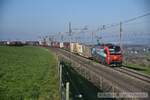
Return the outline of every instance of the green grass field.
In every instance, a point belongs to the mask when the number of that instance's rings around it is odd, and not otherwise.
[[[0,46],[0,100],[46,100],[44,99],[53,100],[58,100],[59,98],[58,84],[57,65],[57,61],[54,55],[48,50],[44,48],[36,47],[28,47],[30,46],[18,47]]]
[[[150,75],[150,67],[144,67],[140,65],[136,64],[135,64],[128,62],[129,63],[124,64],[128,66],[126,67],[140,72],[145,74]]]

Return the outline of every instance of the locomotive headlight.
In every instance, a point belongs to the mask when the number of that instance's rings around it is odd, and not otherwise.
[[[115,61],[117,58],[115,55],[114,57],[113,57]]]

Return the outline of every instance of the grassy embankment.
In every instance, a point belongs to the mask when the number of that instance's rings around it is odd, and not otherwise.
[[[124,61],[124,65],[127,65],[127,68],[129,68],[140,72],[146,74],[150,75],[150,62],[149,64],[150,60],[150,53],[146,53],[146,54],[142,56],[144,57],[140,59],[142,60],[138,60],[134,59],[137,61],[134,62],[131,60]],[[145,62],[144,63],[144,61],[145,61]]]
[[[58,84],[57,65],[57,61],[53,54],[45,48],[35,47],[23,46],[25,47],[16,47],[0,46],[0,100],[26,100],[37,100],[35,99],[42,100],[40,99],[58,100],[59,98]]]
[[[139,65],[134,63],[128,62],[126,64],[127,66],[126,67],[140,72],[146,74],[150,75],[150,67],[145,66],[147,67]]]

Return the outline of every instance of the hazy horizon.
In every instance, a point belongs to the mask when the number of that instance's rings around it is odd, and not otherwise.
[[[119,23],[120,21],[124,21],[146,13],[150,12],[149,4],[150,4],[149,0],[81,0],[65,0],[61,1],[57,0],[0,0],[0,9],[1,13],[0,18],[0,40],[38,40],[40,36],[45,36],[54,35],[57,40],[62,40],[58,32],[62,32],[63,34],[64,40],[69,38],[68,35],[68,23],[71,22],[72,24],[72,28],[83,28],[87,24],[88,30],[84,32],[78,32],[74,30],[74,41],[79,40],[85,42],[92,42],[92,37],[91,33],[95,31],[98,27],[102,27],[104,25],[108,26],[112,24]],[[124,42],[135,43],[150,43],[150,16],[146,16],[142,18],[127,24],[122,24]],[[114,42],[118,41],[119,35],[119,26],[112,28],[101,31],[95,32],[96,35],[102,37],[101,41],[110,42]],[[94,42],[96,40],[94,36]]]

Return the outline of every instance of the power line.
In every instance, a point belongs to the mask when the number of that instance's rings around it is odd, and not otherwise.
[[[122,24],[124,24],[128,23],[132,21],[138,20],[139,19],[150,15],[150,11],[149,13],[146,13],[142,15],[136,17],[123,21],[122,20]],[[111,25],[106,27],[106,25],[102,25],[104,26],[102,28],[98,28],[98,30],[104,30],[110,28],[115,27],[120,25],[120,23],[115,23],[117,24],[111,24]]]
[[[102,28],[99,28],[96,30],[97,32],[101,30],[102,32],[102,30],[106,30],[106,29],[118,26],[120,26],[120,35],[119,33],[120,40],[119,38],[120,43],[120,47],[122,47],[122,24],[124,24],[128,23],[132,21],[138,20],[139,19],[150,15],[150,11],[149,13],[146,13],[142,15],[136,17],[123,21],[120,22],[115,24],[111,24],[110,26],[103,25]]]
[[[131,19],[125,21],[122,23],[126,23],[139,19],[150,15],[150,11],[149,13],[144,14]]]

